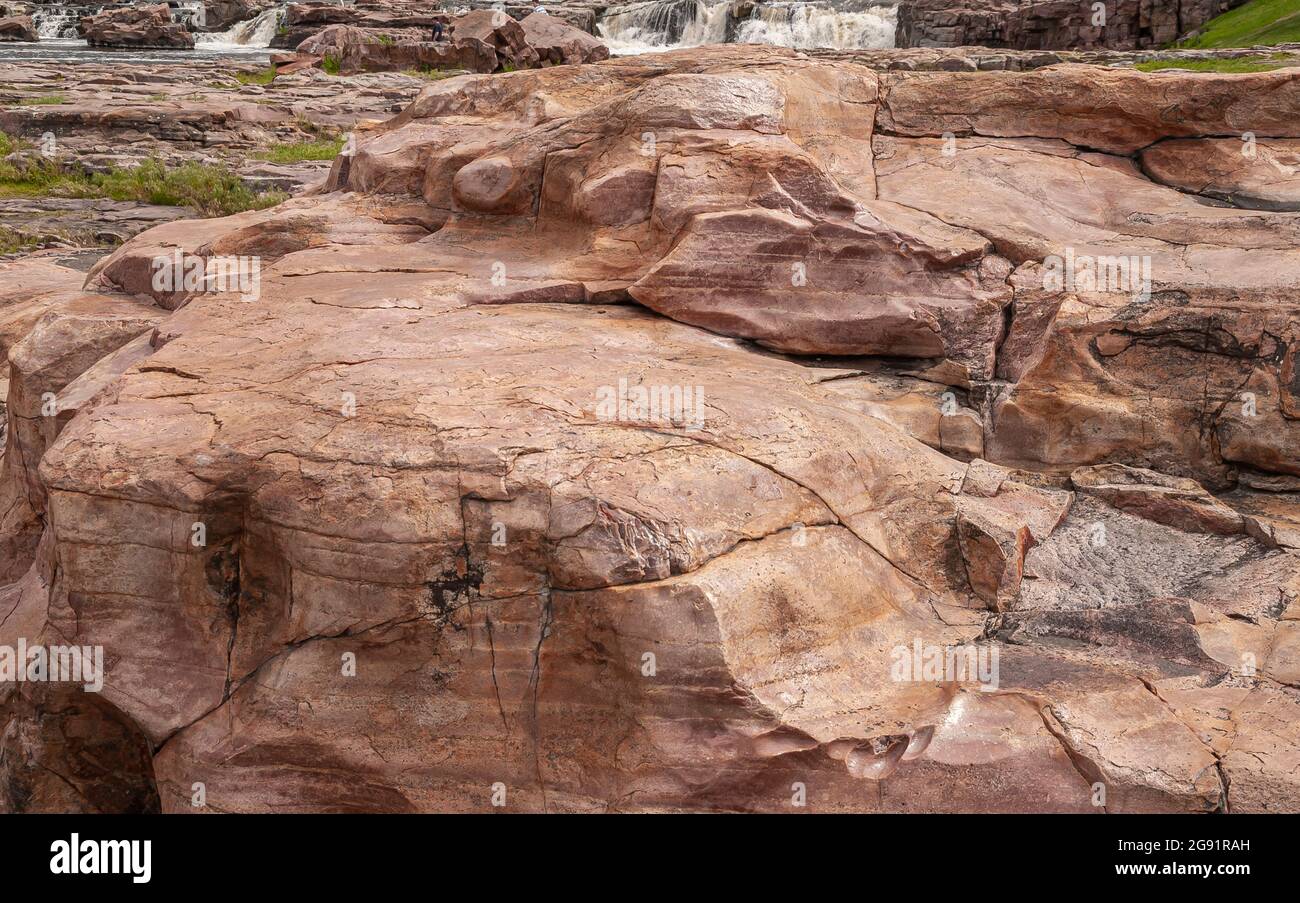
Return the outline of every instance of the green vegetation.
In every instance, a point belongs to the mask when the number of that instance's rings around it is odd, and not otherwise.
[[[378,43],[384,46],[392,46],[396,44],[395,38],[388,34],[381,33],[377,35]]]
[[[17,164],[0,160],[0,197],[41,197],[106,198],[171,206],[189,206],[206,216],[220,216],[251,209],[261,209],[279,203],[288,196],[282,192],[257,192],[250,188],[234,173],[222,167],[189,162],[177,167],[169,167],[152,158],[135,167],[110,170],[105,173],[90,173],[62,166],[56,160],[30,154]],[[0,132],[0,156],[23,148],[22,143]]]
[[[1245,47],[1300,41],[1300,0],[1252,0],[1246,4],[1217,17],[1202,27],[1198,36],[1182,43],[1179,47],[1198,48],[1222,48]]]
[[[71,245],[83,247],[91,247],[102,246],[105,242],[89,230],[75,230],[71,231],[58,229],[36,233],[27,232],[7,226],[0,226],[0,256],[26,253],[52,245]]]
[[[40,247],[40,241],[32,236],[5,226],[0,226],[0,255],[7,255],[27,252]]]
[[[269,85],[276,76],[276,67],[270,66],[263,69],[257,70],[251,72],[245,71],[235,73],[236,80],[242,85]]]
[[[61,196],[78,197],[80,180],[64,173],[53,160],[37,155],[29,155],[17,164],[0,160],[0,197]],[[0,151],[4,155],[27,149],[26,143],[5,135],[0,142]]]
[[[42,95],[20,98],[18,102],[20,106],[51,105],[61,104],[66,102],[66,95],[55,93],[54,94]]]
[[[428,67],[422,67],[418,69],[410,69],[404,70],[402,74],[414,77],[418,77],[436,81],[464,74],[464,70],[452,69],[454,70],[441,70]]]
[[[1136,64],[1135,69],[1146,72],[1174,69],[1179,69],[1199,72],[1244,73],[1267,71],[1277,68],[1280,64],[1256,57],[1257,58],[1238,58],[1187,60],[1172,60],[1150,61]]]
[[[223,168],[190,161],[170,170],[158,161],[150,159],[133,168],[114,170],[106,174],[96,174],[91,177],[94,188],[100,195],[117,200],[132,200],[170,206],[189,206],[208,216],[220,216],[251,209],[262,209],[281,202],[288,197],[284,192],[257,192],[245,185],[237,175]]]
[[[255,154],[256,158],[275,163],[288,164],[309,161],[333,160],[340,152],[345,139],[341,136],[336,138],[322,138],[293,142],[276,143],[266,150]]]
[[[338,75],[341,68],[341,64],[339,59],[331,55],[327,55],[322,59],[321,66],[323,71],[330,75]]]

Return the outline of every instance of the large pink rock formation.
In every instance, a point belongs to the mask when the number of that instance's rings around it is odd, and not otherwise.
[[[730,47],[436,82],[393,120],[360,133],[321,191],[263,211],[152,228],[82,275],[43,257],[4,267],[0,343],[11,361],[1,507],[0,640],[103,645],[108,673],[97,702],[38,732],[34,685],[6,688],[3,768],[22,779],[14,809],[150,808],[154,786],[163,811],[649,811],[1300,811],[1300,507],[1297,213],[1206,204],[1185,189],[1209,167],[1158,147],[1249,132],[1279,142],[1300,138],[1300,73],[1157,75],[1073,65],[1026,73],[888,75],[772,49]],[[213,292],[157,281],[158,259],[258,259],[258,290]],[[41,761],[75,777],[54,789]]]

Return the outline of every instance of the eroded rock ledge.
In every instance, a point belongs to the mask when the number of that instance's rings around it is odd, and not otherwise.
[[[199,782],[209,811],[484,811],[499,783],[511,808],[529,810],[788,810],[796,782],[815,811],[1294,811],[1300,808],[1297,457],[1297,213],[1229,206],[1267,155],[1219,179],[1220,142],[1249,131],[1264,146],[1300,139],[1300,73],[1160,76],[1074,65],[1021,73],[893,74],[746,46],[439,82],[392,120],[364,131],[321,191],[262,212],[154,227],[82,275],[43,257],[5,266],[0,341],[11,363],[3,472],[0,644],[25,638],[104,645],[109,676],[93,718],[115,724],[110,759],[29,729],[37,698],[8,689],[3,768],[24,783],[8,808],[150,808],[189,812]],[[157,289],[153,260],[175,254],[261,257],[260,297]],[[998,656],[996,687],[971,679],[895,680],[896,650],[964,645]],[[1137,292],[1043,278],[1053,256],[1144,258],[1150,282]],[[690,388],[699,404],[668,417],[600,404],[631,386]],[[55,790],[37,761],[75,775]]]

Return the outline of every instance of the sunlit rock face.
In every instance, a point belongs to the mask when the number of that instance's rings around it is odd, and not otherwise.
[[[6,265],[0,338],[9,358],[1,640],[103,646],[106,672],[92,715],[120,753],[71,792],[38,787],[42,756],[77,757],[53,732],[32,731],[33,684],[5,688],[5,770],[25,762],[18,809],[234,811],[1298,811],[1300,605],[1296,368],[1297,214],[1208,204],[1184,189],[1205,158],[1163,154],[1158,182],[1136,160],[1166,144],[1251,131],[1261,139],[1300,139],[1300,80],[1290,74],[1149,76],[1074,65],[1027,73],[889,75],[764,48],[712,49],[437,82],[391,121],[362,130],[321,190],[265,211],[151,228],[82,276],[45,258]],[[159,280],[160,260],[243,261],[231,285]]]

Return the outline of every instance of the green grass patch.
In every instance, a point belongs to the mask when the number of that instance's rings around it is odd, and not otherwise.
[[[341,64],[339,59],[331,55],[327,55],[322,59],[321,66],[323,71],[330,75],[339,75],[341,68]]]
[[[72,245],[83,247],[97,247],[102,246],[106,243],[95,234],[93,230],[70,230],[57,229],[35,233],[12,228],[8,226],[0,226],[0,256],[27,253],[47,247]]]
[[[233,75],[241,85],[267,85],[271,83],[276,76],[277,70],[273,65],[265,68],[250,72],[246,71],[241,72],[237,72]]]
[[[465,75],[465,69],[434,69],[429,66],[421,66],[421,69],[402,69],[402,75],[410,75],[414,78],[428,78],[430,82],[440,82],[446,78],[454,78],[458,75]]]
[[[1150,72],[1174,69],[1198,72],[1235,73],[1248,73],[1266,71],[1278,68],[1279,64],[1256,58],[1230,58],[1220,59],[1183,60],[1182,61],[1168,60],[1149,61],[1136,64],[1135,68],[1144,72]]]
[[[1217,17],[1202,27],[1198,36],[1180,44],[1181,47],[1210,49],[1244,47],[1292,42],[1300,42],[1300,0],[1253,0],[1248,3]]]
[[[36,237],[13,229],[6,226],[0,226],[0,255],[7,255],[27,252],[38,249],[41,245],[41,241]]]
[[[64,167],[52,159],[31,155],[16,163],[0,160],[0,197],[41,197],[106,198],[170,206],[188,206],[207,216],[221,216],[252,209],[261,209],[279,203],[288,197],[284,192],[258,192],[249,187],[234,173],[222,167],[189,162],[177,167],[167,167],[160,161],[149,159],[135,167],[115,169],[105,173],[89,173]],[[4,135],[0,148],[16,146],[14,139]]]
[[[0,160],[0,197],[28,197],[51,196],[81,197],[84,178],[65,173],[54,160],[37,155],[29,155],[17,163]],[[0,145],[0,149],[11,148],[7,153],[22,149],[22,143],[6,135]]]
[[[54,105],[61,104],[66,102],[66,96],[58,93],[21,98],[18,102],[19,106]]]
[[[146,160],[136,167],[116,170],[106,174],[96,174],[91,177],[95,190],[102,196],[118,200],[131,200],[170,206],[189,206],[206,216],[222,216],[250,209],[262,209],[281,202],[288,197],[284,192],[257,192],[250,188],[235,174],[223,168],[191,162],[169,169],[157,160]]]
[[[324,138],[294,142],[276,143],[266,150],[255,154],[255,158],[275,163],[288,164],[310,161],[320,161],[333,160],[340,152],[345,139],[341,136],[336,138]]]
[[[436,81],[464,74],[464,70],[455,69],[449,70],[442,70],[425,67],[417,69],[413,68],[411,69],[403,70],[402,74]]]

